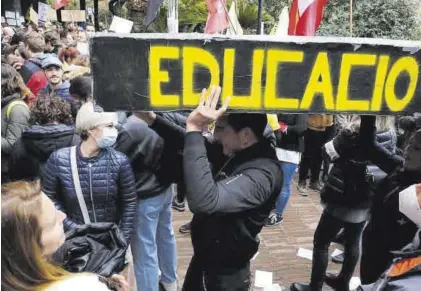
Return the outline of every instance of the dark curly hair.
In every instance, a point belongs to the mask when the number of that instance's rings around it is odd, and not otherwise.
[[[70,125],[74,124],[74,120],[72,116],[71,105],[67,102],[63,100],[59,97],[54,97],[46,95],[40,95],[35,102],[31,109],[31,113],[30,122],[33,125],[43,125],[55,123]]]

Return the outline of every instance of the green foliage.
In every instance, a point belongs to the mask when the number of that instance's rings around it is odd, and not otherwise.
[[[420,11],[421,3],[419,0],[354,0],[353,11],[353,37],[360,37],[384,38],[401,39],[413,39],[417,40],[421,38],[421,15]],[[327,5],[322,23],[318,31],[318,35],[327,35],[350,36],[349,21],[349,0],[330,0]]]

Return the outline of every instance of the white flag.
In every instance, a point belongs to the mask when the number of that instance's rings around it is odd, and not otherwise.
[[[227,28],[226,35],[243,35],[243,30],[238,20],[237,14],[236,11],[236,5],[235,1],[233,1],[228,14],[229,16],[229,27]]]
[[[279,17],[279,19],[275,33],[276,36],[287,36],[288,34],[289,19],[289,15],[288,8],[286,7],[284,7]]]

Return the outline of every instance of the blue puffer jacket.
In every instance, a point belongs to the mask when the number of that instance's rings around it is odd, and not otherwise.
[[[129,240],[133,227],[136,209],[136,196],[135,179],[128,158],[123,154],[112,149],[103,149],[96,157],[88,158],[83,157],[80,150],[80,145],[77,148],[77,163],[81,187],[91,221],[92,222],[114,222],[119,226],[126,239]],[[56,208],[66,213],[67,217],[64,222],[65,231],[76,227],[77,225],[84,224],[83,216],[79,206],[72,175],[70,159],[70,147],[60,149],[54,152],[48,160],[43,173],[43,182],[42,189],[47,196],[54,201]]]

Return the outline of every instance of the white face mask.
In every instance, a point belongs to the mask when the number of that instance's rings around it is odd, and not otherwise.
[[[410,219],[413,222],[420,228],[421,228],[421,209],[420,205],[418,201],[417,194],[416,185],[412,185],[399,193],[399,208],[400,212]]]
[[[118,134],[118,132],[116,128],[115,127],[111,128],[110,127],[106,127],[102,129],[102,132],[103,134],[101,138],[97,140],[97,143],[100,148],[107,148],[112,146],[115,144]]]

